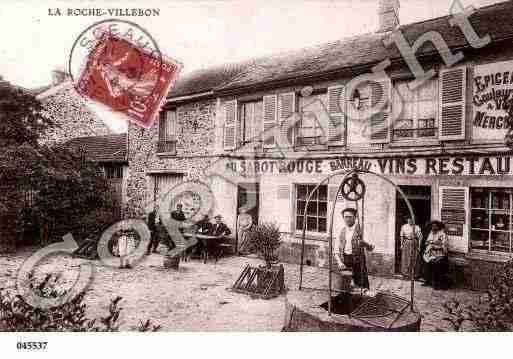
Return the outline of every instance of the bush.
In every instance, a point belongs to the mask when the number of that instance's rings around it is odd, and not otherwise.
[[[85,291],[81,293],[70,301],[58,307],[47,309],[36,308],[26,303],[20,295],[13,295],[5,289],[0,289],[0,331],[75,331],[114,332],[119,330],[118,320],[122,309],[118,306],[123,297],[117,297],[110,302],[108,316],[92,319],[88,319],[85,314],[87,306],[84,302]],[[56,288],[58,277],[49,273],[40,283],[32,277],[30,283],[31,288],[41,296],[49,298],[56,298],[67,293]],[[153,324],[149,319],[144,322],[139,322],[138,331],[158,331],[161,327]]]
[[[502,266],[494,277],[484,297],[480,299],[478,305],[464,305],[454,299],[443,304],[448,315],[445,319],[450,322],[455,330],[461,330],[470,329],[480,331],[509,331],[513,330],[513,261],[509,261]]]
[[[281,234],[278,224],[272,223],[265,223],[259,224],[253,227],[248,234],[249,251],[257,252],[265,262],[267,267],[269,268],[278,261],[278,256],[276,252],[281,244]]]

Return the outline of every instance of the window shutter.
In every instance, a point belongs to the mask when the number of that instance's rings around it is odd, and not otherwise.
[[[280,125],[280,139],[279,143],[280,147],[289,147],[292,145],[293,133],[291,135],[292,128],[292,120],[291,116],[296,112],[296,97],[294,91],[289,93],[284,93],[279,95],[278,109],[278,113]]]
[[[274,147],[276,142],[275,135],[277,124],[277,95],[269,95],[263,97],[263,132],[264,138],[262,139],[264,148],[270,148]]]
[[[328,104],[329,122],[325,133],[328,137],[328,145],[345,145],[346,112],[346,95],[345,86],[334,86],[328,88]]]
[[[168,141],[175,141],[176,139],[176,111],[166,111],[166,119],[165,124],[166,122],[165,139]]]
[[[291,230],[291,223],[290,219],[291,215],[291,188],[289,184],[281,184],[276,187],[276,203],[274,207],[275,211],[275,217],[280,227],[280,231],[289,233]]]
[[[448,237],[450,249],[461,252],[467,252],[468,246],[468,226],[467,221],[469,205],[469,191],[468,187],[458,187],[440,186],[439,190],[440,214],[440,219],[445,225],[445,231]]]
[[[159,141],[164,141],[166,138],[166,125],[167,117],[166,115],[167,111],[163,111],[160,113],[159,120],[159,131],[158,135]]]
[[[225,111],[224,128],[223,142],[223,146],[225,150],[233,150],[236,148],[237,130],[237,100],[225,102],[224,107]]]
[[[391,79],[384,79],[380,80],[374,80],[370,83],[371,91],[371,110],[372,112],[370,120],[370,143],[385,143],[390,142],[390,122],[389,124],[390,112],[391,86]],[[381,109],[378,112],[374,113],[373,108]]]
[[[440,71],[439,110],[439,140],[458,140],[465,139],[465,116],[466,80],[467,72],[465,67],[462,67],[453,69]]]

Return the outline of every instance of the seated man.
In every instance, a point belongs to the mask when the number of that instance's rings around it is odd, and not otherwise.
[[[212,229],[211,235],[218,237],[230,236],[231,232],[227,225],[222,222],[222,215],[215,215],[215,223]],[[215,252],[217,258],[221,256],[223,249],[221,245],[223,243],[221,238],[217,239],[219,240],[209,241],[209,247],[208,252]]]
[[[213,227],[212,232],[211,234],[215,236],[227,236],[231,234],[231,230],[222,221],[222,216],[218,214],[214,217],[215,219],[215,223]]]
[[[374,249],[373,245],[363,241],[361,230],[359,226],[356,222],[357,210],[353,208],[345,208],[342,212],[343,219],[345,224],[340,233],[338,240],[334,240],[333,253],[335,262],[340,270],[347,268],[351,269],[354,283],[357,287],[369,288],[369,283],[365,259],[365,249],[371,251]]]
[[[196,228],[197,234],[206,235],[210,235],[212,232],[213,226],[211,222],[210,221],[208,214],[205,214],[203,218],[198,222],[196,224]],[[203,238],[198,238],[198,242],[196,246],[195,247],[195,253],[200,255],[204,255],[205,251],[206,251],[207,241]]]
[[[197,233],[207,235],[211,234],[213,226],[211,222],[210,221],[208,214],[205,214],[203,218],[198,222],[196,223],[197,229]]]

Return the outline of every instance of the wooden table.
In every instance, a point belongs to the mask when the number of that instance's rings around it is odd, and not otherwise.
[[[215,261],[217,262],[219,258],[222,253],[222,247],[223,249],[222,243],[226,238],[226,236],[217,236],[201,234],[195,234],[196,239],[197,238],[199,243],[201,247],[201,257],[206,264],[208,257],[213,253],[210,253],[215,246],[216,252]],[[184,237],[189,238],[193,238],[194,234],[190,233],[183,233]]]

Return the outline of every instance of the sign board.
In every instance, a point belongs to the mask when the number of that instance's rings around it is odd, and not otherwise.
[[[507,131],[511,126],[512,119],[507,112],[507,102],[513,98],[513,61],[507,61],[475,66],[473,78],[473,96],[472,100],[473,114],[472,125],[473,135],[473,139],[480,140],[494,140],[499,142],[504,140]]]
[[[234,172],[243,175],[263,175],[298,174],[327,175],[336,171],[356,169],[369,170],[383,175],[398,176],[406,175],[411,176],[452,176],[481,175],[486,176],[513,175],[513,156],[501,155],[495,156],[444,156],[422,157],[387,157],[383,158],[343,157],[324,159],[301,159],[293,160],[287,159],[283,160],[275,159],[227,160],[225,169],[227,173]]]

